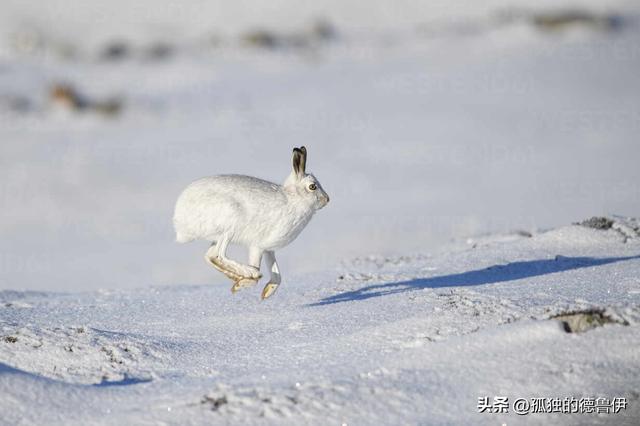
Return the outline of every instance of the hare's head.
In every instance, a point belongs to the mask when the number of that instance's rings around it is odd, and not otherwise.
[[[306,173],[307,150],[303,145],[302,147],[293,149],[293,170],[285,182],[284,186],[287,191],[295,194],[302,199],[312,204],[315,209],[319,209],[325,206],[329,201],[329,197],[322,187],[318,180],[311,174]]]

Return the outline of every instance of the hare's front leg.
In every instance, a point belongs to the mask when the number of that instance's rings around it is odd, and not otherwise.
[[[223,273],[235,283],[232,289],[233,293],[242,287],[255,284],[261,277],[259,269],[259,263],[262,252],[254,252],[253,258],[257,257],[257,266],[254,266],[256,259],[252,259],[252,265],[244,265],[227,258],[225,253],[229,243],[229,237],[221,237],[217,243],[212,244],[205,256],[205,259],[221,272]]]
[[[281,277],[278,265],[276,261],[275,255],[274,251],[265,251],[265,258],[267,266],[270,272],[270,280],[265,286],[262,292],[262,298],[263,300],[273,295],[276,290],[281,282]]]

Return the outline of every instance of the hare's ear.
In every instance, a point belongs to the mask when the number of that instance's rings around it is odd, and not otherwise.
[[[300,149],[300,150],[302,154],[301,169],[303,175],[307,174],[306,173],[307,152],[307,151],[305,146],[301,146]]]
[[[293,158],[292,160],[294,173],[300,178],[304,177],[305,173],[306,161],[306,150],[305,146],[300,148],[293,148]]]

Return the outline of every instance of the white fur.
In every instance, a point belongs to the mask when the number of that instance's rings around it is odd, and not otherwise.
[[[212,256],[220,257],[224,261],[226,246],[229,242],[243,245],[250,248],[251,266],[259,269],[262,252],[269,252],[268,262],[273,275],[273,266],[277,270],[273,251],[285,246],[294,240],[308,223],[316,211],[325,206],[329,198],[313,175],[305,173],[306,151],[303,147],[305,159],[301,170],[297,170],[294,159],[294,170],[282,185],[243,175],[224,175],[202,178],[192,183],[182,192],[177,201],[173,220],[177,241],[182,243],[198,239],[208,240],[214,244],[219,243],[216,251],[212,251]],[[246,269],[247,265],[240,265],[230,260],[235,266],[229,270],[245,277],[257,275]],[[312,183],[318,188],[314,190],[308,189]],[[279,285],[279,273],[277,279]]]

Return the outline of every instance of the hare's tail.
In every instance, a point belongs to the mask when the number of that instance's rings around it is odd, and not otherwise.
[[[186,243],[194,240],[194,238],[192,236],[183,234],[181,233],[176,233],[176,242],[181,243]]]

